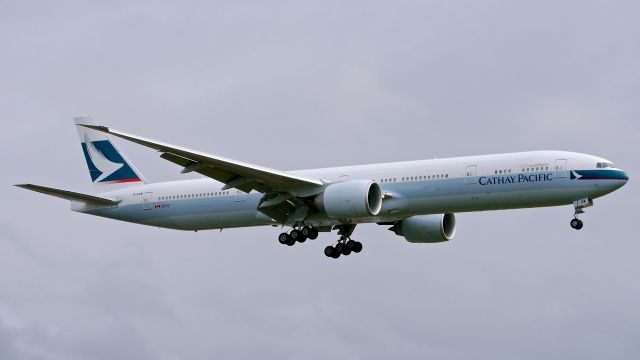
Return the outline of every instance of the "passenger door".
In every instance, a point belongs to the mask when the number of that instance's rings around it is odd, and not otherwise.
[[[144,210],[148,210],[152,208],[152,192],[145,192],[143,198],[143,208]]]
[[[554,166],[555,174],[554,178],[563,178],[567,177],[567,159],[557,159],[555,162],[555,168]]]
[[[466,167],[465,174],[465,183],[468,184],[475,184],[476,182],[477,165],[471,165]]]

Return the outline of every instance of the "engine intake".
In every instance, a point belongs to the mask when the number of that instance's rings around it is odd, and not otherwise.
[[[397,235],[402,236],[409,242],[416,243],[433,243],[449,241],[454,237],[456,228],[455,215],[450,213],[445,214],[425,215],[412,216],[399,222],[389,229]]]
[[[378,184],[369,180],[351,180],[328,185],[322,194],[318,195],[314,200],[316,207],[322,211],[326,212],[329,217],[336,218],[360,218],[374,216],[378,215],[382,207],[382,192]]]

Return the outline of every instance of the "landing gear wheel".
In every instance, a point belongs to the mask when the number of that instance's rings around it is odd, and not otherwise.
[[[324,252],[325,256],[330,257],[332,257],[333,253],[336,250],[332,247],[334,246],[327,246],[324,250]]]
[[[278,237],[278,241],[282,244],[284,245],[288,244],[289,240],[289,234],[285,233],[281,233]]]
[[[356,248],[356,241],[352,240],[350,240],[346,242],[346,248],[352,251]]]
[[[343,243],[339,243],[335,245],[335,249],[338,254],[344,254],[344,253],[346,249],[346,245]]]
[[[324,251],[325,256],[330,257],[336,259],[340,256],[340,253],[332,246],[327,246]]]
[[[580,220],[576,218],[575,218],[571,220],[570,225],[573,229],[579,230],[583,228],[583,222]]]
[[[294,229],[294,230],[291,231],[289,235],[294,241],[299,241],[297,242],[303,243],[307,238],[303,235],[302,231]]]
[[[348,249],[345,245],[344,247],[341,254],[345,256],[347,256],[351,254],[352,252],[352,250]]]
[[[308,237],[310,240],[314,240],[317,239],[318,235],[318,231],[314,228],[311,228],[310,227],[311,231]]]
[[[346,246],[349,250],[355,252],[355,253],[359,253],[362,249],[362,243],[353,240],[349,240],[348,242],[347,240]]]
[[[309,238],[309,236],[311,233],[311,228],[307,226],[304,226],[300,231],[304,237]]]

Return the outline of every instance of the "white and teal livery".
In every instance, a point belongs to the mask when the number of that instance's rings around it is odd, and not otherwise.
[[[362,250],[362,243],[350,239],[357,224],[374,223],[390,226],[391,230],[413,243],[431,243],[451,240],[455,233],[455,213],[462,212],[573,205],[575,210],[570,226],[580,230],[584,223],[577,216],[597,198],[612,192],[626,184],[628,176],[606,159],[590,155],[561,151],[539,151],[377,164],[293,171],[282,171],[241,162],[144,138],[94,124],[89,117],[75,119],[93,185],[100,190],[97,196],[29,184],[16,185],[24,188],[70,200],[72,210],[124,221],[165,228],[191,231],[267,225],[292,227],[291,232],[279,234],[279,242],[290,246],[318,236],[318,232],[337,230],[340,236],[337,245],[325,247],[325,255],[335,258]],[[205,175],[204,179],[149,183],[112,143],[107,133],[157,150],[162,158],[181,166],[183,173],[196,172]]]

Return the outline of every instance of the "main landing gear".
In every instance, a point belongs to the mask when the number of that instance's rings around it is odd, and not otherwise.
[[[593,201],[587,198],[585,199],[578,200],[573,203],[575,211],[574,214],[574,218],[570,221],[570,225],[573,229],[578,230],[582,229],[584,224],[579,218],[578,220],[578,215],[584,213],[584,208],[588,207],[593,206]]]
[[[342,255],[346,256],[351,254],[352,252],[357,253],[361,251],[363,247],[361,242],[356,241],[349,239],[345,239],[341,238],[338,243],[334,246],[327,246],[324,251],[325,256],[330,257],[336,259]]]
[[[359,253],[362,249],[362,243],[357,241],[352,240],[350,237],[353,232],[355,228],[355,225],[349,224],[345,224],[334,227],[334,229],[338,229],[338,235],[341,236],[338,242],[335,246],[327,246],[324,251],[325,256],[336,259],[342,255],[346,256],[352,253]]]
[[[333,230],[338,230],[338,234],[340,238],[335,246],[327,246],[324,250],[324,254],[328,257],[338,259],[341,255],[346,256],[352,253],[359,253],[363,247],[362,243],[351,239],[350,237],[356,225],[348,224],[343,225],[334,226]],[[318,230],[313,227],[301,224],[300,225],[296,224],[292,230],[288,233],[284,232],[278,236],[278,240],[282,245],[293,246],[296,242],[303,243],[308,239],[313,240],[318,237]]]
[[[304,243],[307,239],[314,240],[318,237],[318,232],[314,227],[304,226],[299,228],[295,228],[288,233],[282,233],[278,236],[278,240],[281,244],[285,245],[292,246],[297,242]]]

